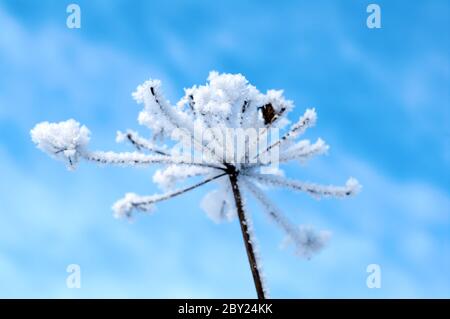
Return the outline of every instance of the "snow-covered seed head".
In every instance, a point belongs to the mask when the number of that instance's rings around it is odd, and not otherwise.
[[[229,189],[223,187],[219,187],[219,189],[216,189],[209,192],[204,196],[200,204],[200,206],[209,218],[215,222],[215,223],[219,223],[225,221],[229,221],[233,220],[236,214],[235,210],[235,206],[229,193]]]
[[[163,189],[164,193],[148,196],[140,196],[130,192],[113,205],[114,216],[130,218],[134,211],[151,211],[156,203],[175,197],[211,182],[217,187],[205,196],[200,205],[209,218],[217,222],[236,218],[236,199],[233,195],[244,185],[262,205],[267,215],[286,234],[300,256],[309,258],[324,247],[330,236],[329,232],[315,230],[309,226],[297,227],[272,204],[263,191],[262,187],[279,187],[309,194],[315,198],[348,197],[358,193],[362,187],[355,178],[350,178],[344,186],[320,185],[288,178],[279,165],[292,161],[304,163],[315,156],[327,153],[329,146],[320,138],[313,142],[299,138],[303,133],[317,123],[317,114],[314,108],[309,108],[291,124],[287,117],[294,106],[293,102],[285,98],[282,90],[269,90],[265,93],[259,92],[242,74],[223,74],[213,71],[208,76],[207,83],[193,86],[184,90],[184,95],[174,106],[165,98],[160,80],[151,79],[138,86],[132,96],[143,108],[138,117],[139,123],[149,128],[153,135],[152,139],[146,139],[134,131],[117,132],[117,142],[130,142],[136,151],[119,153],[91,151],[87,149],[90,134],[88,129],[74,120],[57,123],[44,122],[36,125],[31,131],[32,141],[43,151],[68,163],[73,169],[80,158],[102,164],[138,166],[161,165],[153,177],[153,181]],[[244,220],[241,224],[248,226],[248,232],[252,231],[251,222]],[[180,185],[193,178],[198,180],[187,186]],[[245,204],[245,195],[239,199]],[[273,135],[271,130],[276,130],[277,134]]]
[[[358,194],[361,191],[362,187],[358,180],[352,177],[351,177],[347,180],[346,185],[348,191],[346,195],[354,195]]]
[[[331,232],[327,231],[316,231],[312,226],[308,225],[300,225],[297,231],[290,234],[286,236],[285,243],[286,245],[292,243],[294,246],[294,250],[297,255],[303,258],[310,259],[315,255],[319,253],[327,244],[331,237]]]
[[[153,210],[154,206],[150,204],[139,205],[140,197],[134,193],[127,193],[124,198],[121,199],[115,202],[112,208],[115,218],[124,218],[131,219],[133,210],[136,209],[149,212]]]
[[[32,140],[36,145],[40,149],[53,157],[67,161],[70,169],[74,169],[78,161],[79,153],[88,144],[90,137],[90,132],[87,127],[81,125],[76,121],[70,118],[69,120],[57,123],[42,122],[36,125],[31,131]]]

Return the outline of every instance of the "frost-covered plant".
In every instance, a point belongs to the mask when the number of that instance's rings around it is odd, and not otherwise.
[[[211,71],[207,84],[185,89],[185,94],[176,105],[172,105],[163,95],[160,80],[149,80],[139,86],[133,96],[136,101],[145,105],[138,118],[139,123],[151,129],[154,138],[147,139],[132,131],[118,132],[117,142],[127,141],[135,148],[134,152],[115,153],[89,150],[87,146],[90,138],[90,130],[73,120],[57,123],[44,122],[36,125],[31,131],[32,139],[40,149],[54,157],[67,162],[69,168],[74,169],[80,159],[105,164],[136,166],[161,165],[152,178],[165,192],[145,197],[130,192],[113,205],[115,216],[131,218],[134,211],[152,211],[156,203],[172,198],[211,182],[217,183],[217,188],[206,194],[201,203],[202,208],[210,218],[217,222],[238,217],[258,297],[267,298],[267,292],[263,284],[259,259],[255,250],[255,242],[250,214],[246,211],[242,189],[246,190],[259,201],[268,217],[286,233],[286,243],[292,243],[297,254],[308,259],[323,248],[330,236],[327,231],[316,231],[310,226],[294,226],[263,192],[262,187],[280,187],[307,193],[315,198],[328,197],[346,197],[357,193],[361,186],[351,177],[344,186],[326,186],[288,179],[277,165],[296,160],[303,162],[316,155],[327,153],[328,147],[321,138],[312,144],[309,140],[298,140],[299,136],[316,123],[317,116],[314,109],[309,109],[291,126],[286,116],[293,109],[293,103],[283,97],[283,91],[270,90],[263,95],[240,74],[220,74]],[[282,132],[273,142],[265,143],[269,132],[274,129]],[[243,131],[256,130],[256,134],[249,136],[234,144]],[[193,177],[198,181],[187,187],[176,186]],[[238,152],[239,144],[244,144],[244,152]]]

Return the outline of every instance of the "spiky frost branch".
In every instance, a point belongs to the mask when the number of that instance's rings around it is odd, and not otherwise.
[[[291,140],[304,133],[306,129],[311,127],[315,125],[317,118],[316,114],[315,109],[307,109],[304,114],[296,123],[292,125],[287,133],[281,137],[281,139],[270,145],[264,150],[263,150],[257,155],[257,159],[258,158],[265,153],[269,151],[273,148],[278,146],[279,147],[283,146],[287,141]]]
[[[216,169],[224,169],[221,166],[204,162],[194,162],[190,157],[177,157],[173,156],[169,157],[164,155],[149,155],[136,152],[123,152],[119,153],[108,151],[109,152],[99,151],[90,152],[86,151],[84,152],[80,152],[80,156],[86,160],[101,164],[120,165],[145,166],[153,164],[163,164],[168,165],[172,164],[192,166],[208,167]]]
[[[173,131],[174,129],[187,130],[192,139],[197,150],[201,152],[207,153],[214,158],[216,157],[213,150],[208,147],[203,141],[199,140],[194,132],[194,124],[190,118],[185,113],[181,112],[174,107],[170,105],[170,102],[166,100],[161,90],[161,83],[157,80],[149,80],[139,87],[133,95],[137,101],[141,103],[144,102],[146,106],[146,111],[149,113],[155,112],[157,118],[159,115],[161,118],[152,120],[157,120],[166,119],[165,123],[168,127],[164,128]]]
[[[172,189],[175,184],[180,181],[185,180],[192,177],[203,176],[214,173],[219,174],[224,171],[218,169],[214,172],[211,168],[207,167],[197,166],[170,165],[162,169],[157,170],[153,176],[153,181],[157,184],[162,188],[166,190]]]
[[[132,145],[139,151],[146,150],[157,154],[166,156],[170,156],[169,152],[165,149],[157,146],[149,140],[142,137],[136,132],[129,130],[125,133],[117,132],[116,142],[121,142],[127,140]]]
[[[261,174],[255,173],[251,175],[246,175],[250,178],[256,181],[267,185],[281,187],[285,187],[294,190],[298,191],[305,192],[316,198],[325,197],[345,197],[350,196],[355,194],[359,191],[361,187],[357,180],[353,178],[348,179],[345,186],[322,185],[292,180],[279,176],[272,175],[266,174]]]
[[[243,180],[246,187],[260,203],[266,213],[272,221],[286,233],[286,242],[293,242],[295,248],[295,252],[300,256],[310,259],[315,254],[319,252],[326,244],[331,234],[327,231],[322,231],[318,232],[311,228],[313,227],[303,225],[299,227],[295,227],[262,191],[262,190],[246,178]]]
[[[293,160],[299,160],[303,162],[317,155],[321,155],[327,153],[329,147],[323,140],[319,138],[315,143],[311,144],[309,140],[303,140],[288,149],[280,154],[279,163],[287,162]]]
[[[199,187],[204,185],[227,174],[223,173],[206,179],[200,182],[185,188],[174,191],[161,194],[152,195],[148,196],[140,196],[133,193],[129,193],[123,198],[119,200],[113,205],[113,209],[116,217],[131,217],[132,210],[134,209],[142,211],[148,211],[152,209],[155,203],[170,199],[185,193]]]

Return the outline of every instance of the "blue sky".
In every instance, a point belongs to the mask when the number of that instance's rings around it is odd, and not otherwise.
[[[155,214],[138,218],[134,223],[113,219],[110,208],[112,203],[129,191],[147,195],[158,190],[151,180],[154,169],[100,168],[85,162],[73,173],[33,147],[28,131],[40,120],[59,121],[74,117],[93,131],[92,146],[101,149],[128,150],[115,142],[115,131],[131,128],[147,133],[135,121],[140,108],[130,97],[136,86],[151,77],[162,79],[167,96],[174,102],[182,95],[182,88],[204,83],[210,70],[243,74],[262,91],[281,88],[297,104],[292,116],[301,115],[306,107],[315,107],[319,116],[318,125],[307,134],[311,138],[323,137],[331,146],[330,154],[302,166],[288,166],[288,175],[311,181],[340,184],[350,176],[356,176],[365,188],[354,199],[317,201],[301,194],[275,190],[269,195],[293,220],[333,231],[330,247],[308,262],[279,247],[283,235],[265,219],[254,203],[250,204],[271,296],[291,298],[327,297],[450,297],[450,129],[450,4],[446,1],[377,1],[382,11],[382,29],[369,29],[365,26],[367,1],[118,1],[77,1],[81,8],[82,29],[66,28],[66,1],[0,1],[0,11],[0,297],[255,297],[238,223],[213,224],[198,207],[206,188],[159,205]],[[382,273],[382,288],[373,290],[366,287],[366,265],[379,263]],[[75,263],[81,266],[81,289],[66,288],[67,265]]]

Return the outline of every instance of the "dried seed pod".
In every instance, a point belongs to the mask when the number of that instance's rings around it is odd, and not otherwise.
[[[265,105],[261,107],[260,107],[264,121],[264,124],[267,125],[271,124],[275,119],[277,114],[276,113],[271,103],[269,103]]]

